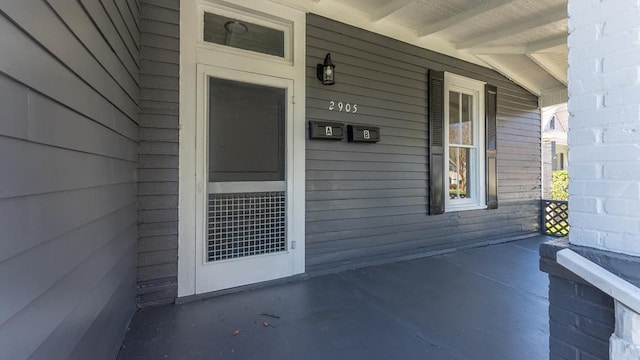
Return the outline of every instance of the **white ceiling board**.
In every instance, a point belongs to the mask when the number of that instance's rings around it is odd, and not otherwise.
[[[499,65],[504,69],[510,72],[509,76],[514,77],[516,72],[518,76],[528,79],[529,83],[536,88],[539,89],[538,95],[540,95],[543,90],[547,89],[563,87],[564,85],[557,80],[525,55],[491,55],[487,56],[480,56],[486,61],[489,57],[495,63]]]
[[[545,54],[527,54],[526,56],[535,63],[561,83],[566,86],[568,85],[567,78],[567,69],[551,60],[547,58]]]
[[[527,52],[531,53],[542,52],[551,52],[568,53],[567,42],[567,33],[550,38],[541,40],[537,42],[527,44]],[[568,57],[566,55],[563,61],[567,62]]]
[[[530,59],[564,85],[566,86],[568,85],[567,78],[567,69],[566,62],[562,61],[559,61],[558,54],[538,53],[534,53],[532,54],[526,54]]]
[[[459,49],[463,49],[486,44],[491,42],[518,34],[529,32],[538,31],[557,22],[566,21],[566,13],[561,12],[555,8],[514,22],[508,26],[503,26],[502,28],[493,30],[458,42],[456,40],[456,47]]]
[[[515,0],[503,6],[499,7],[478,15],[469,21],[462,22],[454,27],[441,32],[436,35],[449,41],[456,42],[475,37],[480,34],[487,33],[494,31],[534,18],[540,14],[552,8],[558,8],[563,5],[566,14],[566,8],[567,0],[541,0],[537,1],[527,0]]]
[[[387,17],[409,5],[416,0],[394,0],[388,2],[384,5],[373,10],[371,14],[371,20],[375,22]]]
[[[376,22],[371,21],[371,10],[367,11],[349,6],[346,3],[354,3],[359,0],[322,0],[315,5],[311,0],[269,0],[269,1],[285,5],[322,16],[379,34],[423,48],[427,49],[483,66],[489,67],[486,63],[474,56],[456,50],[452,43],[436,38],[422,39],[417,37],[415,30],[390,21],[388,17]]]
[[[339,2],[354,9],[358,9],[365,12],[369,13],[373,13],[378,9],[382,8],[393,0],[340,0]]]
[[[568,67],[566,63],[566,59],[568,55],[568,52],[566,48],[562,51],[551,53],[542,52],[539,54],[545,55],[546,59],[553,62],[558,65],[563,64],[566,70]]]
[[[566,44],[566,38],[568,37],[567,26],[567,20],[564,19],[557,22],[541,27],[516,34],[506,36],[495,41],[485,43],[483,46],[512,46],[522,44],[529,44],[536,43],[553,38],[556,38],[560,36],[564,36]]]
[[[525,89],[538,96],[542,94],[543,89],[532,79],[521,73],[518,69],[501,62],[501,56],[487,55],[477,55],[481,59],[508,78],[521,86]]]
[[[440,20],[453,17],[459,13],[480,5],[483,1],[475,0],[449,0],[445,1],[419,0],[410,4],[404,8],[398,11],[388,18],[392,21],[398,23],[413,29],[417,29],[421,28],[426,24],[434,23]]]
[[[539,96],[549,89],[559,89],[566,92],[563,75],[567,66],[566,46],[567,30],[567,0],[318,0],[265,0],[284,4],[424,48],[494,69]]]
[[[418,36],[420,37],[427,36],[458,25],[474,18],[482,14],[500,7],[515,1],[516,0],[491,0],[483,4],[479,5],[458,13],[451,17],[443,19],[434,23],[427,24],[420,28],[418,28]]]

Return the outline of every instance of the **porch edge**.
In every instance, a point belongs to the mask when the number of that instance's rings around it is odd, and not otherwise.
[[[360,261],[344,262],[337,262],[314,267],[308,268],[306,274],[311,277],[319,276],[346,271],[375,266],[386,264],[424,258],[441,255],[464,250],[511,242],[530,238],[538,236],[544,236],[537,232],[503,238],[483,241],[455,247],[419,252],[413,250],[390,256],[381,257],[372,259],[364,259]]]

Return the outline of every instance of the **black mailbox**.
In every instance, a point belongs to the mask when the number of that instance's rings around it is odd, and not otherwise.
[[[379,127],[375,127],[362,125],[348,125],[348,142],[369,142],[374,143],[380,141],[380,134]]]
[[[338,140],[342,140],[344,137],[344,124],[341,123],[327,122],[309,121],[309,125],[310,139],[319,139]]]

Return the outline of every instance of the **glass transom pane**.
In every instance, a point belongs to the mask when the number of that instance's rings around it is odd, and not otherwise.
[[[207,12],[204,12],[204,41],[208,42],[232,47],[280,57],[285,57],[285,35],[284,31],[271,28]]]

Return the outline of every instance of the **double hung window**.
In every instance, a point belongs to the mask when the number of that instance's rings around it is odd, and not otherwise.
[[[445,78],[445,125],[444,129],[445,147],[445,207],[446,211],[455,211],[481,207],[485,206],[484,170],[484,127],[482,123],[484,119],[484,83],[446,73]]]
[[[498,207],[497,190],[497,88],[480,81],[440,71],[430,70],[429,78],[429,214],[436,215],[446,212],[489,208],[494,209]]]

